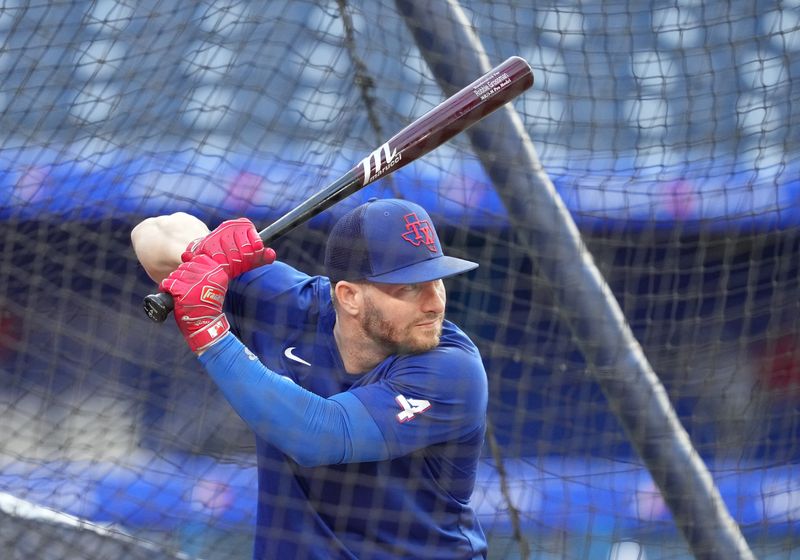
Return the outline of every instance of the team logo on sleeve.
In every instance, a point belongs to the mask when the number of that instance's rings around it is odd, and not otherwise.
[[[432,406],[428,400],[408,398],[402,395],[396,395],[395,400],[402,409],[396,416],[399,422],[403,423],[411,420],[418,414],[420,414],[428,410]]]

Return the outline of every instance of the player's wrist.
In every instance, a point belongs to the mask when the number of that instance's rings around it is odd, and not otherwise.
[[[207,325],[191,333],[185,333],[185,338],[191,350],[198,356],[222,340],[230,331],[230,325],[224,313],[210,321]]]

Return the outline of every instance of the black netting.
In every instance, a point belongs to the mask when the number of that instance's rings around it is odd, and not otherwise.
[[[475,271],[447,280],[448,314],[478,345],[488,374],[490,431],[471,502],[486,532],[491,558],[687,558],[692,553],[663,495],[689,500],[682,473],[651,472],[633,442],[644,442],[647,457],[666,456],[663,434],[639,421],[655,408],[610,399],[618,371],[594,367],[607,357],[604,335],[619,321],[629,327],[677,417],[733,519],[758,557],[790,559],[800,552],[800,284],[800,23],[797,0],[542,1],[464,0],[450,23],[479,43],[488,68],[518,54],[534,67],[535,86],[510,104],[517,120],[496,134],[466,133],[336,205],[274,243],[280,259],[310,274],[326,273],[326,259],[338,268],[363,267],[357,230],[326,255],[328,233],[337,219],[372,196],[416,201],[431,214],[446,254],[481,263]],[[480,64],[454,64],[480,49],[457,45],[458,32],[412,31],[404,15],[413,9],[455,9],[459,3],[415,0],[116,0],[32,2],[6,0],[0,4],[0,399],[0,494],[126,534],[119,542],[105,534],[3,510],[1,556],[104,558],[133,539],[158,543],[158,550],[210,559],[250,557],[258,492],[253,436],[189,352],[173,324],[153,325],[142,313],[141,298],[155,289],[130,248],[130,230],[145,217],[184,211],[212,226],[242,214],[265,227],[351,169],[395,133],[445,99],[442,82],[467,84],[483,73]],[[551,279],[576,265],[596,266],[620,312],[614,321],[584,321],[573,306],[598,286]],[[568,212],[522,218],[549,188]],[[583,253],[567,253],[554,224],[574,224]],[[518,163],[530,141],[540,165]],[[522,180],[544,170],[552,185]],[[447,54],[430,55],[440,42],[453,47]],[[292,318],[279,314],[274,330]]]

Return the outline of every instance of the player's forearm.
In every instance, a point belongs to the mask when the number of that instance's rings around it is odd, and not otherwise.
[[[205,352],[199,359],[238,414],[259,437],[268,441],[303,466],[315,466],[341,463],[385,460],[389,455],[382,433],[357,397],[345,392],[326,399],[310,392],[271,371],[247,351],[244,345],[233,335],[229,335]]]
[[[191,241],[208,234],[209,230],[205,224],[195,217],[185,213],[180,212],[174,214],[149,218],[138,224],[131,232],[131,240],[136,256],[149,276],[158,284],[181,264],[181,255]]]

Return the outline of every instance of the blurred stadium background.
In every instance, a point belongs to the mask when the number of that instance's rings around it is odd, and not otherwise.
[[[155,326],[144,319],[140,299],[153,289],[130,250],[129,231],[143,217],[182,210],[198,215],[211,226],[241,214],[265,225],[350,168],[376,145],[445,98],[393,2],[387,0],[7,1],[0,3],[0,360],[0,541],[12,558],[200,557],[214,559],[249,558],[256,491],[251,436],[192,359],[172,325]],[[554,1],[462,0],[461,5],[493,64],[515,54],[528,60],[536,74],[535,88],[514,103],[544,165],[727,505],[758,558],[800,559],[800,315],[798,283],[800,212],[800,8],[798,0]],[[520,244],[501,200],[465,138],[459,137],[427,157],[338,205],[275,246],[283,260],[317,273],[326,230],[338,214],[370,196],[402,196],[428,207],[450,252],[482,262],[476,273],[449,283],[450,315],[481,347],[490,381],[493,448],[486,451],[474,500],[491,542],[491,558],[540,558],[641,559],[692,558],[664,501],[592,376],[528,247]],[[480,74],[466,67],[464,84]]]

